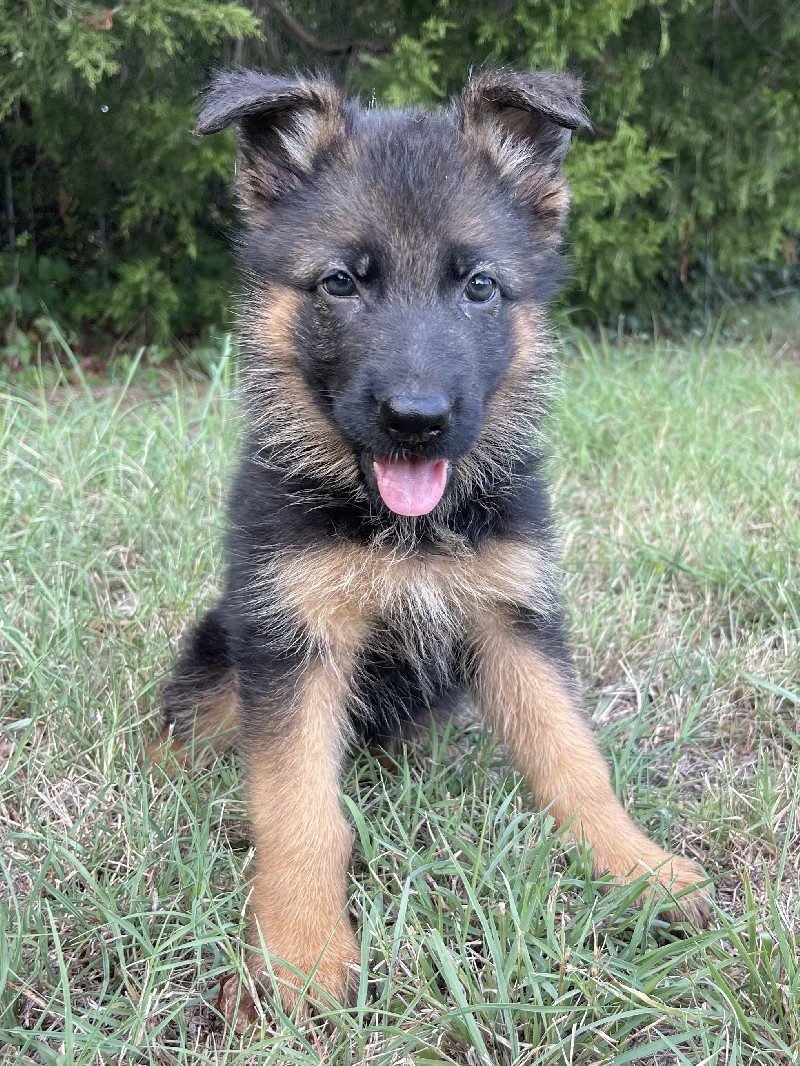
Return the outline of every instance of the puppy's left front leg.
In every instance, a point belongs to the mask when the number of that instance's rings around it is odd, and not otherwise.
[[[541,650],[542,644],[507,617],[489,615],[480,622],[475,636],[471,671],[474,696],[496,733],[506,742],[516,765],[526,779],[537,805],[550,811],[558,827],[568,825],[572,835],[591,847],[595,875],[609,874],[623,884],[646,873],[654,889],[682,897],[667,912],[673,921],[688,917],[700,926],[706,923],[710,910],[707,889],[691,887],[706,879],[701,868],[690,861],[663,851],[634,824],[615,795],[607,765],[599,750],[592,731],[578,705],[568,668]],[[560,633],[549,633],[549,640],[560,640]]]

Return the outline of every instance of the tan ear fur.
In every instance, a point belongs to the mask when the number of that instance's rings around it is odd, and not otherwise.
[[[237,166],[237,191],[244,211],[253,211],[263,208],[297,185],[308,175],[344,128],[343,98],[337,89],[325,79],[286,79],[250,71],[236,71],[219,74],[208,91],[195,131],[201,135],[216,133],[231,125],[236,127],[239,152]]]
[[[566,217],[570,195],[561,169],[569,146],[572,130],[591,126],[581,100],[581,82],[570,75],[545,72],[521,74],[504,71],[488,71],[474,76],[464,88],[460,102],[462,134],[487,155],[500,172],[513,183],[520,199],[534,210],[552,232],[558,232]]]

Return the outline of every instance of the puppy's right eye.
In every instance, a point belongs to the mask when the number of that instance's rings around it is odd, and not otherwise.
[[[469,301],[475,303],[487,303],[491,301],[497,292],[497,283],[493,278],[486,274],[482,273],[478,273],[470,278],[465,287],[464,294]]]
[[[335,271],[322,279],[320,285],[330,295],[335,297],[344,298],[355,296],[357,292],[356,284],[349,274],[343,271]]]

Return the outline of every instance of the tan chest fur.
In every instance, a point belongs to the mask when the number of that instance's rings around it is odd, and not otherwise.
[[[361,545],[344,541],[331,545],[286,550],[267,559],[260,570],[261,594],[258,599],[289,611],[302,626],[313,646],[337,659],[351,655],[366,642],[379,643],[382,631],[391,630],[396,640],[399,633],[410,654],[424,656],[467,636],[485,614],[497,614],[510,605],[525,606],[547,612],[553,604],[553,563],[541,549],[524,542],[494,538],[477,550],[460,544],[439,552]],[[260,611],[255,597],[253,607]]]

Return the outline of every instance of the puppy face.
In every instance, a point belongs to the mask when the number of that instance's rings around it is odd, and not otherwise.
[[[561,169],[571,126],[586,124],[576,83],[564,77],[487,75],[470,83],[459,101],[445,112],[363,110],[324,83],[292,82],[248,74],[223,77],[214,88],[200,122],[200,132],[211,132],[234,120],[240,131],[239,193],[247,224],[241,247],[256,325],[248,350],[256,381],[272,381],[277,371],[290,386],[294,403],[262,407],[265,443],[277,421],[295,418],[297,432],[327,439],[340,476],[350,478],[375,506],[403,516],[422,516],[441,506],[454,491],[466,460],[481,439],[490,405],[516,365],[530,360],[536,341],[531,323],[557,280],[558,233],[568,204]],[[321,476],[330,479],[326,461],[317,453]]]

